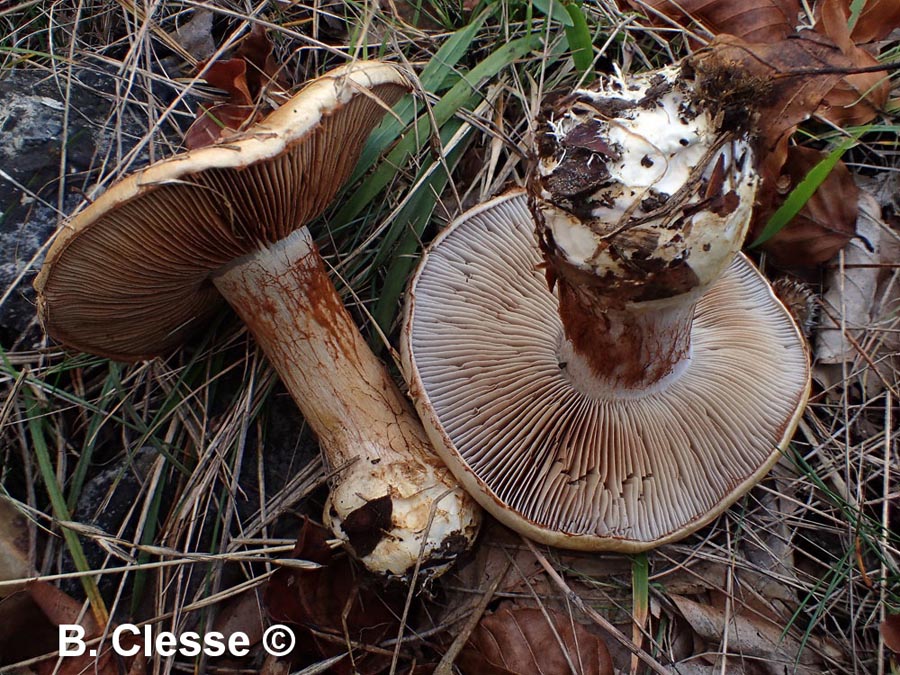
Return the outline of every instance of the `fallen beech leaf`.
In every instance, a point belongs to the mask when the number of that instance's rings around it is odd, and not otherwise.
[[[25,517],[19,512],[10,500],[4,497],[0,497],[0,581],[9,581],[26,578],[36,574],[29,562],[29,534]],[[25,582],[21,585],[0,587],[0,599],[20,590]]]
[[[3,667],[55,651],[58,646],[58,628],[46,619],[43,613],[31,599],[27,592],[22,591],[0,599],[0,672],[3,672]]]
[[[646,9],[650,7],[691,30],[698,23],[715,35],[726,33],[751,42],[762,43],[778,42],[793,32],[800,6],[797,0],[687,0],[625,0],[632,8],[646,14],[653,20],[654,14]]]
[[[51,622],[56,625],[67,624],[78,624],[85,628],[87,634],[99,634],[101,627],[97,625],[93,615],[90,611],[82,611],[84,603],[73,598],[52,584],[42,581],[33,581],[28,583],[27,588],[31,597]]]
[[[858,189],[849,170],[839,161],[797,215],[781,230],[761,246],[778,265],[785,267],[811,267],[830,260],[854,235],[857,216]],[[756,209],[750,235],[750,242],[759,235],[769,218],[781,205],[789,193],[825,156],[823,152],[795,145],[790,148],[780,175],[774,182],[767,177],[760,199],[762,203]]]
[[[895,653],[900,653],[900,615],[888,615],[880,625],[880,631],[884,641],[885,645]]]
[[[273,46],[262,26],[254,24],[247,36],[243,38],[233,58],[211,63],[203,76],[209,84],[227,93],[227,101],[209,106],[201,105],[194,122],[185,134],[185,145],[189,150],[213,144],[229,134],[250,125],[259,119],[268,106],[261,103],[262,94],[271,82],[284,89],[288,85],[272,55]],[[203,68],[206,62],[201,62],[198,67]]]
[[[845,337],[841,327],[865,349],[870,360],[875,363],[882,377],[893,379],[893,370],[897,364],[896,354],[900,349],[900,339],[894,329],[900,298],[894,279],[894,271],[891,267],[900,257],[900,245],[890,227],[882,220],[880,207],[873,196],[863,191],[859,197],[858,237],[852,240],[843,251],[844,269],[836,268],[829,270],[825,283],[826,290],[815,345],[816,364],[813,376],[827,389],[844,380],[842,363],[856,363],[850,370],[856,373],[867,396],[875,396],[883,390],[882,378],[872,372],[854,345]]]
[[[243,59],[247,63],[246,76],[247,84],[252,98],[256,99],[269,84],[273,83],[282,88],[287,88],[289,84],[284,75],[284,70],[278,65],[273,56],[274,46],[268,36],[266,29],[260,24],[254,23],[251,27],[250,31],[241,41],[235,54],[239,58]]]
[[[211,145],[227,134],[238,130],[246,122],[251,122],[256,118],[254,105],[247,81],[246,69],[247,65],[245,60],[240,57],[211,63],[204,76],[209,84],[228,93],[228,102],[210,106],[200,105],[197,114],[197,118],[191,125],[185,134],[184,140],[186,148],[193,149]]]
[[[247,80],[247,62],[242,58],[233,58],[217,61],[209,65],[203,77],[210,85],[228,92],[229,102],[239,105],[252,105],[253,101]]]
[[[777,43],[767,44],[752,44],[730,35],[721,35],[688,60],[712,104],[718,104],[725,113],[743,114],[749,108],[757,113],[755,123],[759,138],[759,156],[764,157],[775,150],[794,129],[820,106],[824,97],[842,76],[834,73],[810,74],[810,70],[850,66],[849,61],[829,39],[810,30]]]
[[[837,81],[832,89],[825,95],[823,108],[818,113],[839,126],[860,125],[872,120],[884,106],[890,93],[888,72],[873,72],[847,74]],[[842,11],[843,0],[825,0],[819,4],[820,18],[816,29],[831,38],[847,58],[854,68],[861,69],[879,65],[878,60],[868,52],[858,47],[850,31],[847,21],[848,16]]]
[[[727,631],[729,653],[744,656],[758,657],[770,661],[778,673],[785,664],[790,664],[791,673],[821,674],[821,658],[816,649],[804,649],[800,642],[790,635],[785,635],[783,626],[760,617],[743,615],[702,604],[681,596],[669,594],[670,598],[695,632],[713,648],[719,648]]]
[[[859,125],[870,121],[886,104],[890,90],[887,72],[853,73],[849,71],[877,66],[878,62],[873,55],[858,46],[856,41],[882,33],[884,25],[874,26],[879,20],[895,25],[900,21],[900,2],[887,0],[872,11],[867,7],[851,34],[848,24],[849,0],[822,0],[817,6],[819,20],[814,31],[794,32],[800,7],[796,0],[755,0],[749,3],[730,0],[619,0],[620,5],[626,5],[643,12],[655,23],[665,23],[653,18],[659,13],[690,29],[697,22],[718,38],[709,44],[737,41],[752,57],[743,62],[748,75],[794,77],[795,83],[775,86],[783,91],[774,100],[802,110],[809,108],[809,100],[815,100],[815,107],[784,128],[791,129],[821,103],[820,115],[839,125]],[[774,148],[781,134],[766,133],[770,140],[769,147]],[[797,39],[808,42],[798,52],[797,45],[788,41]],[[814,86],[806,91],[806,78],[816,81]],[[824,86],[824,75],[831,75],[829,86]],[[833,72],[817,74],[809,71],[816,69]],[[780,118],[774,118],[777,126],[784,123]],[[774,73],[766,73],[766,65],[773,69]],[[845,75],[835,71],[840,69],[848,70]],[[778,47],[769,50],[766,45]]]
[[[235,132],[254,123],[260,116],[253,106],[224,103],[205,108],[201,105],[196,119],[185,133],[184,140],[185,145],[189,150],[214,144],[226,134]]]
[[[256,588],[252,588],[226,601],[218,612],[212,629],[222,633],[227,641],[233,634],[240,633],[248,637],[248,642],[250,646],[256,645],[261,641],[264,630],[262,600],[260,591]]]
[[[839,79],[835,85],[823,98],[823,106],[817,111],[818,115],[841,127],[860,126],[873,120],[886,106],[890,92],[889,80],[887,73],[857,73],[846,75]],[[857,69],[878,65],[877,60],[862,49],[854,47],[848,57],[852,59]]]
[[[548,616],[536,608],[504,608],[480,621],[457,662],[465,675],[498,675],[530,673],[551,675],[571,672],[570,662],[576,666],[576,672],[593,675],[613,674],[613,664],[605,643],[569,616],[551,609],[546,610]]]
[[[146,672],[146,660],[140,651],[133,657],[120,657],[112,651],[111,643],[108,639],[99,647],[92,647],[100,651],[95,657],[86,652],[83,656],[70,656],[59,659],[47,659],[38,664],[37,671],[38,675],[80,675],[84,673],[92,673],[96,675],[141,675]],[[27,586],[29,595],[50,622],[57,627],[63,624],[76,624],[82,626],[85,632],[83,639],[88,641],[101,636],[102,631],[89,611],[82,612],[83,604],[51,584],[41,581],[32,581]],[[127,649],[142,642],[130,634],[124,634],[119,642]],[[57,640],[52,647],[59,645]]]
[[[326,542],[326,531],[306,520],[291,556],[318,563],[323,566],[316,569],[281,568],[273,574],[266,587],[264,597],[269,615],[275,622],[296,624],[297,646],[292,654],[296,658],[313,655],[325,658],[347,653],[347,640],[365,645],[373,645],[391,635],[396,635],[405,598],[398,588],[371,589],[355,576],[351,561],[345,556],[335,557]],[[390,657],[354,649],[354,660],[344,659],[332,667],[332,672],[340,674],[356,672],[362,675],[380,673],[390,662]]]
[[[864,44],[881,40],[888,36],[892,31],[900,26],[900,4],[895,0],[867,0],[850,34],[855,43]],[[850,8],[851,0],[824,0],[817,5],[817,13],[819,20],[816,25],[816,30],[821,30],[822,15],[826,5],[830,4],[835,5],[843,17],[846,26],[851,14]]]

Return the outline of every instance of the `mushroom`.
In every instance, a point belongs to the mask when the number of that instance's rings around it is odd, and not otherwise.
[[[245,322],[317,436],[327,464],[335,471],[324,517],[336,536],[348,544],[371,571],[404,576],[419,562],[422,570],[439,573],[475,539],[480,511],[437,458],[411,406],[361,336],[328,275],[306,224],[322,212],[352,171],[364,142],[390,106],[409,90],[409,82],[393,65],[358,61],[317,78],[261,122],[235,137],[155,163],[115,184],[61,229],[35,282],[40,320],[50,336],[73,348],[128,362],[163,354],[177,347],[189,334],[204,327],[225,299]]]
[[[468,491],[498,520],[530,538],[563,548],[636,552],[681,538],[712,520],[760,480],[780,457],[801,415],[809,393],[809,365],[805,340],[763,276],[739,250],[747,229],[757,183],[750,148],[741,131],[720,127],[721,116],[704,106],[688,77],[675,67],[635,77],[612,76],[556,100],[538,121],[537,158],[526,191],[519,189],[474,208],[454,221],[429,248],[412,280],[407,301],[401,356],[414,402],[437,451]]]

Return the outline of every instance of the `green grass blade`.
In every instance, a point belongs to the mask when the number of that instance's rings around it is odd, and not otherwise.
[[[589,73],[593,62],[593,43],[591,33],[584,13],[580,4],[572,3],[564,5],[572,21],[572,25],[565,27],[566,38],[573,62],[579,74]],[[588,75],[587,80],[593,79]]]
[[[850,14],[848,20],[848,27],[851,32],[853,30],[868,0],[852,0],[850,7]]]
[[[422,233],[430,221],[439,198],[449,181],[451,172],[462,156],[468,143],[458,143],[453,151],[444,158],[444,165],[435,167],[432,161],[420,171],[420,177],[426,175],[433,168],[433,172],[416,191],[400,212],[392,225],[396,232],[403,235],[392,254],[392,259],[372,315],[374,319],[384,333],[389,333],[395,318],[401,297],[405,289],[410,274],[418,259],[415,254],[419,249]],[[451,123],[446,126],[444,135],[452,136],[461,125]],[[386,251],[387,247],[383,246],[381,250]]]
[[[641,632],[646,624],[649,608],[649,565],[646,552],[632,555],[632,606],[635,629],[634,634],[634,643],[638,646],[641,642]]]
[[[164,473],[157,485],[151,500],[142,532],[140,538],[140,544],[147,546],[154,544],[158,530],[158,525],[161,519],[162,500],[166,487],[166,479]],[[135,572],[132,588],[131,611],[132,616],[136,615],[143,599],[148,579],[148,572],[141,567],[151,560],[150,552],[143,550],[137,554],[137,568]]]
[[[67,522],[72,520],[61,486],[58,482],[45,436],[45,431],[41,421],[42,417],[42,406],[28,391],[24,391],[28,421],[28,428],[39,469],[49,497],[54,516],[59,522]],[[108,612],[93,575],[88,574],[91,570],[77,534],[67,527],[61,527],[62,533],[76,569],[83,574],[80,580],[91,606],[93,615],[101,628],[108,624]]]
[[[497,5],[492,3],[487,9],[466,26],[454,33],[441,47],[430,60],[419,75],[418,80],[422,88],[429,93],[436,93],[443,89],[451,78],[457,79],[456,66],[467,53],[484,22],[495,12]],[[406,96],[393,108],[394,115],[387,115],[382,122],[372,133],[366,143],[352,175],[347,183],[352,184],[373,166],[377,160],[397,138],[402,130],[414,119],[416,112],[416,101],[414,97]]]
[[[567,9],[560,0],[532,0],[532,4],[541,12],[546,16],[556,21],[565,27],[569,27],[573,25],[573,20]]]
[[[857,143],[858,134],[848,138],[812,168],[809,172],[794,188],[783,203],[769,219],[762,232],[750,246],[757,247],[769,240],[785,227],[800,211],[828,176],[846,151]]]
[[[118,375],[119,367],[115,362],[109,362],[110,374],[104,381],[98,401],[98,410],[92,413],[78,459],[70,481],[69,494],[67,505],[70,510],[74,509],[87,477],[88,471],[93,457],[94,443],[102,427],[110,422],[111,416],[105,409],[113,400],[113,396],[116,391],[121,391],[121,381]]]
[[[539,47],[540,41],[538,36],[527,36],[503,44],[459,80],[432,108],[432,115],[439,129],[461,109],[470,109],[481,96],[479,89],[484,82],[529,52]],[[385,160],[345,202],[331,221],[333,228],[339,228],[346,225],[360,214],[396,176],[399,167],[406,165],[408,159],[428,142],[431,137],[431,118],[422,114],[412,130],[407,131]]]

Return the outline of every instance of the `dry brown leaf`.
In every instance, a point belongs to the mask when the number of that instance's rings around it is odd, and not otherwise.
[[[895,0],[867,0],[851,33],[852,38],[856,44],[864,44],[884,39],[894,30],[900,26],[900,4]],[[815,7],[818,20],[816,28],[822,31],[821,24],[823,17],[823,9],[832,10],[837,9],[843,18],[845,26],[849,22],[851,0],[824,0]],[[824,8],[831,3],[835,8]]]
[[[890,649],[895,653],[900,653],[900,615],[888,615],[880,625],[880,631],[885,644]]]
[[[141,654],[141,650],[133,657],[120,657],[112,651],[111,642],[106,640],[95,657],[86,653],[81,656],[71,656],[60,659],[57,666],[57,659],[50,659],[40,662],[37,671],[39,675],[80,675],[84,673],[92,673],[96,675],[120,675],[123,671],[130,675],[141,675],[146,672],[146,659]],[[96,622],[91,612],[83,611],[83,603],[73,598],[51,584],[41,581],[33,581],[28,584],[28,594],[52,625],[57,627],[63,624],[77,624],[85,629],[84,640],[88,641],[101,636],[103,630]],[[127,633],[121,636],[120,643],[127,648],[142,644],[132,635]]]
[[[23,591],[0,599],[0,672],[2,667],[27,660],[56,650],[58,645],[58,627],[50,623],[31,599],[27,592]]]
[[[56,625],[67,624],[80,624],[90,636],[99,634],[101,630],[90,611],[83,611],[84,603],[73,598],[52,584],[42,581],[31,581],[27,586],[30,596],[51,622]]]
[[[201,104],[197,113],[197,117],[184,136],[185,145],[189,150],[213,144],[225,135],[236,131],[246,123],[251,124],[258,115],[254,105],[247,80],[247,62],[242,58],[233,58],[215,62],[209,66],[204,76],[209,84],[226,92],[228,96],[227,102],[208,106]]]
[[[681,25],[691,29],[698,24],[715,35],[726,33],[751,42],[762,43],[778,42],[793,32],[800,6],[798,0],[625,0],[630,7],[646,14],[653,20],[654,14],[646,8],[658,11]]]
[[[843,162],[839,162],[793,220],[764,244],[763,248],[779,266],[791,268],[812,267],[830,260],[854,236],[858,210],[858,189],[849,170]],[[779,208],[791,191],[826,155],[820,151],[794,145],[790,149],[779,176],[774,179],[766,175],[749,237],[751,241],[759,234],[772,214]]]
[[[185,146],[189,149],[193,149],[211,145],[224,136],[235,132],[254,123],[260,117],[254,106],[223,103],[207,108],[201,104],[198,111],[197,118],[191,125],[185,134],[184,140]]]
[[[802,121],[806,120],[820,105],[824,97],[840,79],[840,74],[832,73],[810,74],[811,70],[850,66],[847,57],[827,38],[811,31],[771,44],[754,44],[730,35],[721,35],[689,60],[713,105],[717,103],[727,114],[732,111],[740,112],[750,108],[757,112],[756,128],[759,138],[760,156],[764,157],[777,149]]]
[[[256,645],[261,641],[264,630],[262,600],[260,589],[252,588],[226,601],[216,616],[213,629],[223,634],[226,641],[234,634],[239,633],[246,635],[250,646]]]
[[[273,45],[262,26],[255,23],[247,36],[243,38],[233,58],[217,61],[207,67],[204,77],[209,84],[226,92],[227,101],[209,106],[201,105],[194,122],[185,134],[185,145],[189,150],[210,145],[224,137],[250,125],[260,119],[269,106],[261,98],[271,83],[278,88],[284,88],[288,85],[282,71],[273,59]],[[197,68],[203,68],[206,64],[202,61]]]
[[[759,658],[772,665],[772,672],[782,672],[786,666],[792,673],[821,673],[821,658],[811,649],[803,649],[799,641],[784,633],[783,627],[762,618],[731,613],[676,595],[669,595],[671,599],[696,633],[716,650],[725,639],[726,632],[729,653]]]
[[[405,595],[396,587],[372,589],[366,586],[355,574],[350,560],[345,556],[336,556],[327,543],[326,530],[306,520],[291,557],[321,564],[319,569],[281,568],[273,574],[265,590],[265,604],[271,618],[276,622],[296,625],[297,645],[292,655],[295,660],[311,655],[329,657],[347,653],[347,639],[365,645],[373,645],[398,631]],[[345,659],[332,667],[332,672],[339,674],[353,672],[362,675],[380,673],[390,662],[391,658],[355,649],[355,660]]]
[[[210,85],[227,92],[230,102],[240,105],[252,105],[253,100],[247,79],[247,63],[245,59],[237,57],[229,59],[217,61],[207,68],[204,78]]]
[[[604,642],[569,616],[551,609],[542,610],[534,608],[504,608],[490,616],[483,618],[471,636],[457,663],[465,675],[521,674],[526,673],[553,675],[573,672],[569,663],[575,665],[575,672],[587,675],[610,675],[614,672],[611,658]]]
[[[859,200],[858,236],[843,250],[844,270],[837,267],[830,270],[825,282],[826,291],[815,346],[816,365],[813,375],[827,390],[844,380],[843,363],[856,363],[855,371],[867,396],[873,397],[883,390],[882,377],[892,382],[897,362],[896,354],[900,349],[900,339],[896,330],[896,319],[900,305],[900,290],[896,285],[894,265],[900,257],[900,242],[897,235],[882,218],[880,208],[875,198],[866,192],[861,192]],[[858,349],[848,338],[853,338],[878,370],[873,373]],[[842,325],[846,328],[847,336],[842,332]]]
[[[246,77],[249,91],[251,96],[254,100],[260,96],[263,91],[271,85],[281,89],[286,89],[290,85],[283,70],[275,60],[273,54],[274,46],[262,24],[253,23],[250,31],[241,41],[235,55],[247,62]]]
[[[890,90],[888,72],[872,72],[847,74],[836,82],[835,86],[825,95],[823,108],[818,113],[839,126],[860,125],[872,120],[884,106],[888,98]],[[878,60],[868,52],[857,46],[855,38],[851,34],[847,21],[848,16],[843,10],[844,0],[825,0],[818,5],[820,16],[816,29],[832,39],[849,61],[851,68],[859,69],[870,68],[879,65]]]
[[[521,537],[491,518],[484,524],[481,539],[484,544],[475,548],[473,556],[450,571],[451,586],[466,589],[483,588],[502,575],[502,583],[497,589],[497,593],[528,593],[531,588],[538,595],[553,594],[556,590],[545,578],[543,569],[533,555],[527,548],[520,546]],[[511,564],[516,573],[507,573]],[[467,590],[462,597],[470,595]]]
[[[29,532],[26,519],[16,508],[11,501],[4,497],[0,497],[0,581],[11,581],[17,579],[24,579],[36,574],[29,561]],[[24,585],[24,581],[22,585],[0,587],[0,599],[20,590]]]

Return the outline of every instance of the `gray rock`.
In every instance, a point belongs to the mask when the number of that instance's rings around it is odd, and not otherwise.
[[[55,208],[38,202],[30,204],[12,214],[24,216],[20,218],[0,217],[0,344],[5,349],[27,350],[38,347],[42,339],[37,319],[31,282],[43,259],[43,246],[57,226],[58,220]],[[64,205],[66,212],[74,209],[81,199],[78,195],[69,195]]]
[[[64,123],[66,107],[65,83],[41,70],[10,70],[0,81],[0,241],[0,347],[26,349],[37,346],[41,337],[35,321],[34,298],[31,283],[43,257],[41,248],[60,221],[62,214],[58,212],[62,150],[65,146],[65,184],[62,196],[62,213],[69,213],[76,207],[94,180],[99,158],[113,151],[124,152],[131,148],[143,133],[137,115],[116,125],[115,106],[115,78],[109,74],[82,69],[74,71],[68,96],[69,109],[68,126]],[[111,143],[114,137],[122,142]]]

